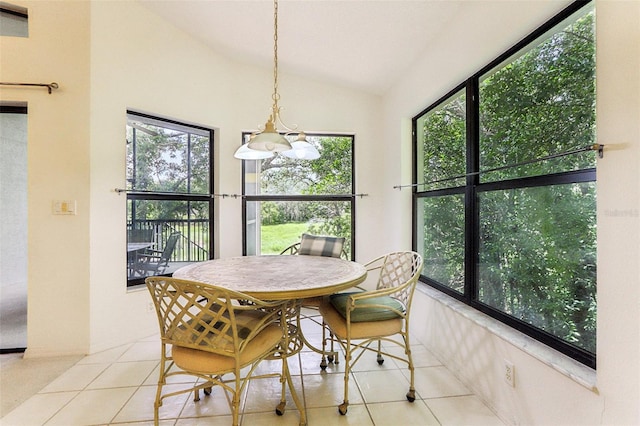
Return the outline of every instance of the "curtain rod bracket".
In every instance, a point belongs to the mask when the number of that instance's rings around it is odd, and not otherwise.
[[[602,159],[604,155],[604,145],[602,144],[594,144],[592,147],[593,150],[597,150],[599,158]]]
[[[224,199],[225,198],[230,197],[235,199],[243,197],[241,195],[237,194],[212,194],[213,197],[220,197]]]

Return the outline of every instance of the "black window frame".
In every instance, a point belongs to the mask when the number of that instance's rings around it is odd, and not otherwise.
[[[538,187],[574,183],[593,182],[597,184],[595,168],[489,182],[481,182],[480,178],[479,83],[482,77],[570,16],[591,3],[591,0],[574,2],[505,52],[415,116],[412,120],[413,155],[412,236],[412,246],[415,251],[421,243],[418,239],[418,209],[420,200],[424,198],[457,194],[464,194],[464,230],[464,292],[461,293],[421,274],[420,281],[533,338],[591,368],[596,369],[596,354],[570,344],[553,335],[483,303],[478,300],[478,277],[480,234],[480,217],[478,205],[478,194],[488,191]],[[463,186],[423,191],[419,191],[418,172],[418,120],[426,114],[442,105],[462,90],[466,96],[466,182]]]
[[[309,195],[247,195],[245,178],[246,174],[246,165],[248,161],[262,161],[260,160],[242,160],[242,255],[247,256],[247,202],[278,201],[322,202],[320,201],[347,201],[350,203],[351,215],[351,221],[350,256],[351,260],[355,260],[356,252],[356,225],[355,220],[356,216],[355,163],[355,134],[340,133],[304,132],[309,137],[346,137],[351,138],[351,194]],[[243,144],[248,139],[252,132],[242,132],[242,138]],[[312,160],[303,160],[306,161],[314,161]]]
[[[185,201],[206,202],[210,205],[208,207],[209,221],[209,259],[213,259],[215,256],[214,250],[215,246],[215,228],[214,224],[215,218],[214,214],[215,210],[214,183],[214,130],[210,128],[160,116],[140,112],[133,110],[127,109],[126,116],[134,116],[146,119],[197,129],[209,133],[209,193],[205,194],[168,193],[164,192],[138,192],[134,190],[126,190],[127,201]],[[131,279],[127,278],[127,289],[142,285],[145,283],[145,277],[141,277]],[[171,276],[171,273],[161,274],[164,276]]]

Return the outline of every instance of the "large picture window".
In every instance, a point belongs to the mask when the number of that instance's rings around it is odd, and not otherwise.
[[[414,118],[415,152],[414,213],[417,248],[425,258],[423,281],[528,334],[594,368],[596,343],[596,203],[595,78],[595,13],[592,3],[575,3],[513,48]]]
[[[320,151],[320,158],[313,160],[292,159],[279,155],[267,159],[243,161],[243,189],[244,255],[278,254],[291,245],[299,241],[302,233],[345,237],[345,250],[352,259],[355,255],[354,241],[355,211],[353,173],[353,149],[354,137],[350,135],[307,134],[309,141]],[[248,142],[249,134],[243,134],[244,141]]]
[[[213,186],[212,159],[213,130],[188,124],[129,111],[127,117],[127,286],[142,284],[146,276],[171,274],[177,268],[192,262],[207,260],[213,257],[213,213],[212,190]]]

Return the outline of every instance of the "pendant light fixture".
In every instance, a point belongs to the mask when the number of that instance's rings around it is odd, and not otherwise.
[[[274,79],[271,113],[265,125],[263,130],[253,133],[250,138],[249,142],[244,144],[235,152],[234,158],[250,160],[269,158],[276,154],[274,153],[281,152],[285,157],[296,159],[315,159],[319,157],[319,153],[315,147],[306,140],[306,136],[304,132],[299,132],[297,140],[291,144],[277,127],[278,125],[283,128],[286,134],[296,133],[297,126],[290,127],[284,124],[280,115],[280,109],[279,102],[280,96],[278,92],[278,0],[274,0],[274,69],[273,73]]]

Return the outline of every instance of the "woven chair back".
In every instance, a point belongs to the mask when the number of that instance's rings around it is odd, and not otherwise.
[[[167,277],[150,277],[145,280],[155,305],[160,325],[161,338],[164,343],[211,352],[232,357],[238,356],[249,341],[262,330],[279,319],[284,302],[265,302],[242,293],[232,291],[221,287]],[[238,299],[251,301],[251,305],[238,305]]]
[[[422,270],[423,261],[419,253],[408,251],[406,252],[394,252],[386,255],[380,268],[380,272],[377,285],[377,289],[386,289],[400,287],[410,282],[416,283]],[[394,297],[406,305],[415,286],[409,285],[404,288],[402,292],[394,293]]]

